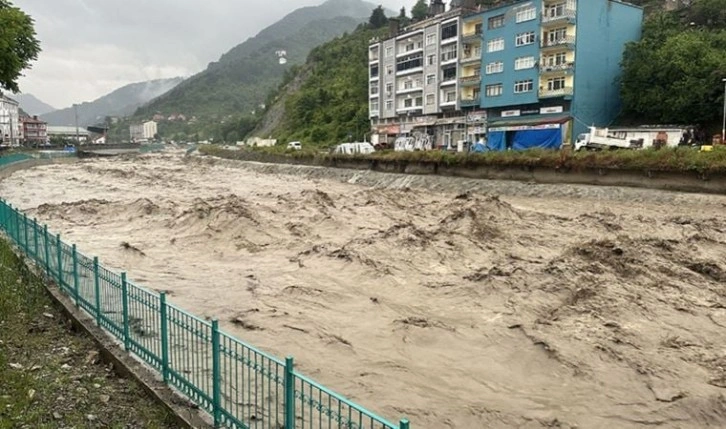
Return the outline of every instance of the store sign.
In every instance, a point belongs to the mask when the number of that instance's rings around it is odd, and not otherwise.
[[[539,113],[542,114],[562,113],[563,111],[563,106],[554,106],[550,107],[545,107],[541,108]]]
[[[483,122],[487,120],[487,115],[486,111],[475,111],[469,113],[467,118],[468,122]]]
[[[400,130],[400,126],[398,125],[390,125],[386,126],[378,127],[377,130],[379,134],[386,134],[390,135],[399,134]]]
[[[520,116],[521,112],[520,110],[509,110],[505,111],[502,111],[501,113],[501,117],[505,118],[508,117],[516,117]]]
[[[531,115],[536,115],[541,113],[539,109],[530,109],[526,110],[522,110],[521,113],[522,116]]]
[[[539,125],[523,125],[519,126],[499,127],[495,127],[489,128],[490,133],[491,132],[520,131],[529,130],[560,129],[560,124],[543,124]]]

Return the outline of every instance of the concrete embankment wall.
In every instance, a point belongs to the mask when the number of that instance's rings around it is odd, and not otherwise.
[[[288,164],[370,171],[411,175],[440,176],[483,180],[508,180],[528,183],[549,184],[576,184],[606,186],[618,186],[691,192],[726,194],[726,174],[705,175],[698,172],[672,172],[589,168],[576,171],[572,170],[559,170],[543,167],[534,167],[450,166],[443,163],[431,162],[348,159],[324,159],[296,158],[280,155],[252,152],[238,152],[234,154],[236,160],[278,164]]]

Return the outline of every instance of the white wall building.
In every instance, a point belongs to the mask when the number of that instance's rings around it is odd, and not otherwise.
[[[149,121],[142,124],[143,130],[143,138],[147,140],[151,140],[155,138],[155,137],[158,133],[158,129],[157,122],[153,121]]]
[[[131,140],[136,142],[153,140],[158,133],[158,126],[157,122],[153,121],[148,121],[141,124],[130,125],[130,136]]]
[[[14,100],[0,94],[0,140],[3,145],[19,145],[22,138],[22,126],[19,120],[19,104]]]

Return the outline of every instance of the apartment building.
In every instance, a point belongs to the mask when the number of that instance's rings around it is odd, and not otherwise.
[[[153,140],[158,133],[158,126],[157,122],[153,121],[148,121],[141,124],[136,124],[130,125],[129,129],[130,135],[132,142],[141,142]]]
[[[413,136],[430,141],[431,147],[451,146],[454,142],[463,139],[466,119],[461,110],[459,91],[460,66],[459,61],[462,44],[462,15],[465,9],[458,7],[445,12],[442,0],[432,0],[431,5],[431,17],[401,30],[394,25],[391,29],[389,38],[385,40],[373,40],[369,47],[369,92],[372,139],[374,144],[386,142],[391,145],[397,136]]]
[[[19,120],[19,102],[0,94],[0,142],[2,145],[19,146],[22,138],[22,126]]]
[[[558,148],[563,144],[572,144],[579,133],[586,132],[588,125],[606,126],[611,123],[619,113],[620,101],[617,79],[620,73],[620,63],[626,43],[640,39],[643,13],[641,8],[616,0],[522,0],[488,10],[480,14],[484,25],[483,32],[481,70],[481,107],[487,109],[487,139],[489,147],[501,149],[524,149],[532,147]]]
[[[25,116],[20,119],[22,126],[23,133],[22,137],[23,141],[26,146],[35,147],[48,143],[47,122],[38,119],[38,116]]]
[[[397,27],[392,28],[389,39],[371,41],[369,56],[370,113],[373,141],[390,143],[398,136],[425,136],[433,142],[432,147],[454,148],[461,139],[472,142],[486,137],[490,147],[520,149],[537,146],[555,148],[573,142],[589,125],[606,126],[614,120],[620,109],[618,79],[622,54],[627,43],[640,39],[643,15],[642,9],[619,0],[511,0],[483,10],[470,1],[446,12],[440,1],[432,0],[430,18],[399,31]]]

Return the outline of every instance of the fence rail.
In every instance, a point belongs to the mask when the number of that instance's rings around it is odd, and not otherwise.
[[[199,318],[167,302],[166,296],[138,286],[127,279],[126,273],[117,273],[101,265],[97,257],[92,258],[80,253],[77,248],[62,241],[61,236],[51,234],[47,229],[0,198],[0,228],[13,240],[26,256],[34,261],[78,307],[94,318],[97,325],[121,342],[129,353],[134,354],[162,376],[165,382],[186,396],[212,417],[215,427],[239,429],[409,429],[409,421],[403,418],[398,424],[391,423],[295,371],[293,358],[278,359],[221,331],[216,320],[208,321]]]

